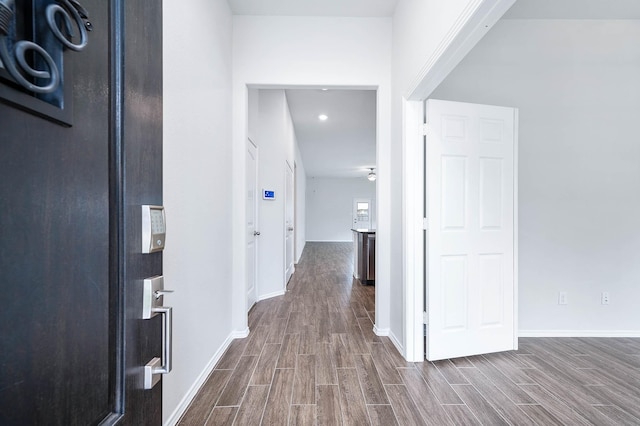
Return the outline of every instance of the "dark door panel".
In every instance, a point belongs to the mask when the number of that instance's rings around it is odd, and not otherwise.
[[[83,89],[73,91],[75,110],[74,126],[68,128],[0,103],[0,277],[3,308],[0,312],[0,425],[48,424],[70,425],[92,423],[110,413],[110,355],[113,351],[109,338],[110,303],[109,282],[109,113],[110,103],[108,87],[109,63],[109,4],[94,0],[88,5],[95,28],[89,46],[81,54],[67,55],[65,65],[73,68],[74,85]]]
[[[142,301],[142,279],[162,274],[162,252],[141,255],[140,204],[162,204],[162,79],[161,26],[148,24],[162,21],[160,3],[140,0],[125,2],[125,33],[141,33],[145,35],[136,40],[136,48],[125,51],[124,58],[127,72],[124,76],[123,147],[127,162],[124,169],[126,177],[125,212],[125,230],[127,286],[126,294],[129,301],[126,314],[128,321],[126,332],[130,339],[138,342],[136,348],[126,354],[126,364],[136,366],[126,372],[127,397],[125,411],[129,413],[124,424],[135,426],[144,424],[159,425],[162,420],[161,402],[162,396],[162,381],[151,390],[142,389],[142,367],[154,358],[161,355],[161,343],[162,317],[157,316],[149,320],[140,320]],[[139,16],[145,16],[145,24],[140,23]],[[170,211],[167,220],[170,233]],[[170,305],[170,299],[165,297],[166,304]],[[159,70],[152,73],[148,70]]]
[[[142,390],[142,365],[161,353],[161,317],[141,321],[142,278],[162,274],[162,253],[140,254],[140,204],[162,204],[162,126],[161,1],[80,0],[89,13],[93,29],[86,50],[64,56],[64,65],[70,69],[73,101],[72,127],[66,127],[0,101],[0,320],[0,425],[94,425],[108,418],[123,424],[161,424],[161,385],[149,391]],[[16,2],[20,8],[29,2]]]

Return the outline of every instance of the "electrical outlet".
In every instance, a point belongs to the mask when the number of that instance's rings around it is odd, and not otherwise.
[[[561,305],[566,305],[568,304],[567,297],[567,292],[562,291],[558,293],[558,304]]]
[[[601,295],[601,304],[604,305],[609,305],[610,303],[610,297],[609,292],[602,292]]]

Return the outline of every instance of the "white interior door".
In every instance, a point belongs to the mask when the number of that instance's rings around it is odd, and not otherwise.
[[[516,202],[517,109],[510,108],[434,100],[426,102],[428,124],[426,154],[427,238],[428,244],[426,258],[428,267],[426,289],[428,319],[426,355],[428,360],[435,360],[517,349],[516,320],[517,300],[516,258],[517,242]]]
[[[294,272],[294,219],[294,172],[288,162],[286,162],[285,173],[286,173],[285,184],[285,283],[288,283]]]
[[[257,238],[260,234],[258,228],[258,196],[257,183],[258,149],[250,139],[247,143],[246,179],[247,191],[246,208],[247,234],[247,308],[249,309],[257,302],[257,290],[256,286],[257,278],[257,261],[258,253],[257,246],[258,242]]]
[[[353,229],[371,229],[371,199],[354,199],[353,204]]]

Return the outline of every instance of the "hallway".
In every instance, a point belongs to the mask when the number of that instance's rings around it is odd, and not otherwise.
[[[519,352],[487,355],[428,363],[406,363],[388,337],[378,337],[372,332],[374,313],[374,287],[364,287],[352,281],[351,243],[307,243],[286,295],[257,303],[249,314],[250,337],[234,340],[181,420],[180,425],[287,425],[342,424],[351,425],[544,424],[640,424],[640,341],[636,339],[537,338],[521,340]]]

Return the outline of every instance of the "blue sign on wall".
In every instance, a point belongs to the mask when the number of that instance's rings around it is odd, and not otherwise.
[[[266,200],[274,200],[275,198],[275,191],[269,190],[263,190],[263,199]]]

